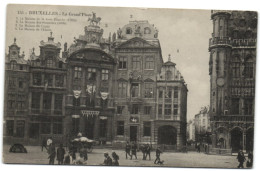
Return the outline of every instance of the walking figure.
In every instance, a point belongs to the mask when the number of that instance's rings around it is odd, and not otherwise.
[[[65,149],[63,148],[63,144],[60,144],[60,146],[57,150],[57,157],[58,165],[62,165],[63,163],[65,153]]]
[[[154,164],[158,164],[161,163],[160,156],[160,155],[162,152],[160,149],[160,147],[157,147],[156,152],[156,160],[155,158]]]
[[[250,168],[253,166],[253,153],[250,151],[249,150],[248,156],[247,167]]]
[[[125,148],[126,156],[126,160],[129,154],[130,158],[131,157],[130,153],[131,149],[131,147],[128,141]]]
[[[143,160],[146,160],[146,146],[145,145],[141,145],[141,147],[140,148],[143,155]]]
[[[241,150],[238,152],[237,159],[239,163],[238,168],[244,168],[243,163],[244,165],[245,159],[246,159],[242,150]]]
[[[49,155],[48,159],[49,157],[49,163],[50,165],[54,165],[54,161],[56,156],[56,152],[54,143],[51,143],[49,149],[49,153],[48,151]]]
[[[47,146],[47,142],[46,138],[43,138],[42,141],[41,148],[43,152],[43,148],[45,148],[48,152]]]
[[[151,148],[150,144],[147,144],[146,147],[146,153],[145,160],[149,154],[149,160],[151,160],[151,155],[150,154]]]
[[[137,151],[137,145],[134,141],[131,148],[132,155],[131,153],[131,160],[133,155],[134,155],[137,160],[137,153],[136,155]]]

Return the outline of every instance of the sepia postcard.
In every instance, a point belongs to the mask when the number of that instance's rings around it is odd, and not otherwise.
[[[7,7],[6,24],[5,67],[3,126],[3,163],[11,164],[73,165],[96,166],[194,167],[201,168],[253,168],[254,134],[255,88],[256,69],[257,11],[223,10],[159,9],[153,8],[108,7],[9,4]]]

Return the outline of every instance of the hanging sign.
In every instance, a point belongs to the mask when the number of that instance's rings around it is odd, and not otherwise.
[[[72,118],[80,118],[80,115],[72,115]]]
[[[85,110],[81,110],[82,115],[87,117],[92,116],[90,117],[97,116],[100,114],[100,111],[95,111]]]
[[[100,116],[99,118],[102,120],[106,120],[108,118],[105,116]]]

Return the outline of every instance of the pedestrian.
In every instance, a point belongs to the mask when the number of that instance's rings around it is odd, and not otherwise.
[[[151,148],[150,144],[147,143],[146,148],[146,155],[145,157],[146,159],[149,154],[149,160],[151,160],[151,155],[150,154]]]
[[[156,158],[154,162],[154,164],[157,164],[161,162],[160,158],[160,154],[163,152],[160,150],[160,147],[157,147],[156,152]]]
[[[42,141],[41,148],[43,152],[43,148],[45,148],[48,152],[47,145],[47,141],[45,137],[42,139]]]
[[[250,168],[253,166],[253,153],[250,151],[249,150],[248,156],[247,167]]]
[[[49,152],[49,158],[48,156],[49,160],[49,164],[51,165],[54,165],[54,161],[56,156],[55,144],[53,143],[52,143],[48,146],[50,146],[49,149],[48,154]]]
[[[57,157],[58,165],[62,165],[63,163],[65,153],[65,149],[63,148],[63,144],[60,144],[59,148],[57,150]]]
[[[145,145],[141,145],[140,148],[143,155],[143,160],[146,160],[146,146]]]
[[[88,151],[87,153],[87,148],[85,144],[84,146],[80,151],[80,152],[83,156],[85,162],[86,161],[88,160],[88,153],[87,155]]]
[[[133,154],[137,160],[137,153],[136,155],[137,151],[137,145],[134,141],[131,148],[131,154],[132,152],[131,157],[131,161],[132,159]]]
[[[244,165],[245,159],[245,158],[244,154],[242,150],[239,150],[237,157],[237,159],[239,163],[238,168],[244,168],[243,163]]]
[[[131,147],[128,141],[127,142],[125,149],[126,155],[126,160],[129,154],[129,157],[131,157],[130,152],[131,151]]]
[[[50,146],[53,142],[52,137],[49,137],[47,140],[46,145],[47,143],[47,147],[51,147]]]
[[[105,158],[103,164],[100,165],[108,166],[112,166],[112,160],[108,153],[106,152],[105,151],[104,156]]]
[[[64,159],[64,165],[69,165],[73,163],[72,153],[73,152],[69,151],[68,152]]]
[[[201,153],[200,152],[200,144],[197,144],[197,152]]]
[[[119,166],[119,161],[118,163],[119,157],[115,152],[112,152],[112,165],[115,166]]]

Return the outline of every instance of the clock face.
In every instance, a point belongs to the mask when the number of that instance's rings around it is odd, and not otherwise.
[[[217,81],[217,85],[219,86],[223,86],[224,84],[224,79],[222,78],[218,78]]]

